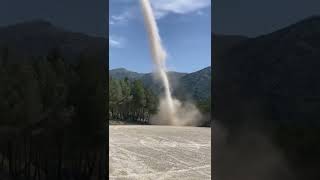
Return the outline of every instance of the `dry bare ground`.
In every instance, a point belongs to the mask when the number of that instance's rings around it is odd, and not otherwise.
[[[211,179],[211,128],[189,127],[156,126],[122,125],[111,126],[109,128],[109,179],[120,180],[134,179],[145,180],[151,179],[154,180],[172,180],[176,179],[193,180],[207,180]]]

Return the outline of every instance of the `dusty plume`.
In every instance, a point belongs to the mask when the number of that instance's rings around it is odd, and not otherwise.
[[[186,103],[182,104],[179,100],[173,98],[171,93],[170,84],[167,74],[166,69],[166,52],[162,45],[156,21],[149,0],[140,0],[140,2],[145,22],[145,25],[148,33],[149,39],[149,43],[154,64],[156,68],[154,73],[160,80],[164,87],[164,96],[160,100],[159,110],[157,114],[152,118],[151,123],[155,124],[176,125],[197,125],[201,119],[201,115],[197,108],[191,103]]]

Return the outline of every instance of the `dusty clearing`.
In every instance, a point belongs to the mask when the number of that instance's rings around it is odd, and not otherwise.
[[[120,180],[146,180],[150,179],[155,180],[181,179],[188,180],[202,180],[211,179],[211,128],[187,127],[159,126],[118,125],[114,126],[110,125],[109,128],[109,179]]]

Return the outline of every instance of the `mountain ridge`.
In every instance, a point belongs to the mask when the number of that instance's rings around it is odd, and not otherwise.
[[[197,100],[202,100],[210,97],[211,92],[209,87],[211,86],[211,66],[210,66],[197,71],[190,73],[184,73],[172,71],[168,71],[168,77],[172,87],[173,95],[182,98],[191,98]],[[123,79],[126,77],[131,80],[141,80],[146,87],[150,89],[154,92],[158,94],[162,93],[162,86],[152,73],[139,73],[128,70],[124,68],[117,68],[115,69],[109,70],[109,74],[111,78],[119,79]],[[180,95],[183,94],[183,96]]]
[[[91,36],[84,33],[74,32],[63,29],[54,25],[48,21],[44,20],[31,20],[33,21],[22,22],[4,27],[0,27],[0,50],[7,48],[9,49],[9,62],[13,63],[40,57],[43,57],[47,55],[54,49],[58,49],[66,60],[72,63],[76,61],[80,54],[84,54],[91,57],[95,57],[102,61],[106,62],[107,52],[106,50],[108,46],[107,42],[108,38]]]
[[[320,16],[313,16],[271,33],[246,40],[238,43],[214,60],[214,65],[215,69],[214,74],[215,77],[213,82],[215,86],[214,92],[216,108],[215,110],[217,118],[233,124],[232,119],[237,119],[237,123],[248,120],[250,124],[257,124],[258,122],[253,120],[258,118],[298,122],[303,117],[307,117],[308,121],[315,121],[320,118],[320,113],[313,111],[320,102],[318,97],[320,97],[320,86],[317,82],[320,78],[320,64],[319,60],[320,54]],[[257,118],[245,118],[252,115],[255,110]]]

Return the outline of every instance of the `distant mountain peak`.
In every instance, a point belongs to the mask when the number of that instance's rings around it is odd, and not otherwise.
[[[117,68],[109,70],[111,78],[112,77],[118,79],[122,79],[126,77],[130,79],[137,79],[142,78],[140,77],[144,75],[143,73],[139,73],[125,69],[126,68]]]
[[[125,68],[114,68],[116,69],[111,69],[111,71],[130,71]]]

